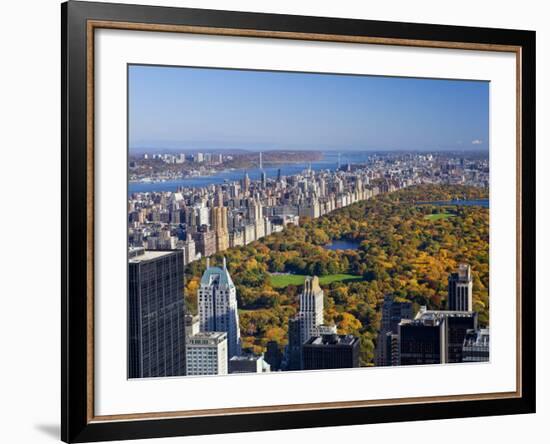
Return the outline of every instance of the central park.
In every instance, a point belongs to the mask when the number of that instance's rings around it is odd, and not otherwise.
[[[489,322],[489,209],[484,205],[459,205],[454,199],[488,199],[488,189],[453,185],[420,185],[385,194],[335,211],[317,219],[302,218],[299,226],[290,225],[284,230],[242,247],[229,249],[223,252],[237,291],[243,350],[257,353],[264,353],[267,342],[276,341],[282,351],[288,340],[288,320],[297,314],[298,296],[306,275],[318,275],[325,295],[325,322],[336,325],[339,334],[352,334],[360,337],[360,365],[365,366],[373,365],[375,347],[380,326],[382,301],[387,293],[412,302],[415,313],[422,305],[432,309],[442,309],[446,302],[448,274],[462,262],[472,266],[474,310],[478,312],[480,325],[487,326]],[[185,293],[188,310],[195,314],[197,309],[197,289],[206,264],[205,259],[188,264]],[[342,249],[326,247],[340,240],[355,247]],[[213,264],[222,263],[222,253],[210,258]],[[440,204],[447,201],[454,201],[448,205]]]

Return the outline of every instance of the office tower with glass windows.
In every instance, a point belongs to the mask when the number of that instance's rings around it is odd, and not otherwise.
[[[140,248],[129,251],[128,275],[129,282],[128,293],[128,378],[135,378],[173,376],[182,376],[186,374],[185,321],[184,290],[184,260],[182,251],[148,251]]]

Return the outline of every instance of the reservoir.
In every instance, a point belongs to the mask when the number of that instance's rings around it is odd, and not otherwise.
[[[325,245],[322,247],[328,250],[356,250],[360,247],[360,243],[359,241],[355,241],[349,240],[342,239],[338,240],[335,240],[328,244]]]
[[[418,202],[418,204],[428,204],[440,206],[447,206],[451,205],[462,206],[480,206],[485,208],[489,208],[489,199],[474,199],[470,200],[462,200],[440,201]]]

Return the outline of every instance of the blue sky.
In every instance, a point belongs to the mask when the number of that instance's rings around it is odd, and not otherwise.
[[[242,149],[257,150],[280,149],[348,150],[457,150],[488,149],[489,119],[489,82],[299,73],[131,65],[129,69],[129,142],[131,150],[148,148],[187,149]]]

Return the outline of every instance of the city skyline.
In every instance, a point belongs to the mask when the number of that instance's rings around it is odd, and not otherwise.
[[[163,155],[137,157],[129,162],[130,175],[148,187],[128,195],[128,241],[130,274],[139,285],[129,286],[130,302],[141,302],[142,310],[130,310],[129,331],[129,366],[157,370],[157,376],[166,376],[165,364],[166,348],[185,361],[185,376],[202,376],[383,366],[486,362],[489,358],[489,271],[488,262],[489,162],[485,157],[411,153],[375,155],[323,169],[313,169],[310,163],[302,169],[278,168],[276,176],[268,176],[263,169],[258,178],[238,170],[235,178],[215,183],[212,176],[201,177],[202,183],[161,182],[182,169],[190,180],[213,168],[225,169],[238,160],[232,156],[199,153],[195,156]],[[165,317],[174,300],[165,298],[166,288],[180,291],[179,317],[175,322]],[[178,253],[178,273],[173,273],[168,264],[152,263],[152,259]],[[131,374],[140,377],[153,377],[152,371]],[[280,168],[288,161],[288,153],[280,157]],[[165,337],[161,349],[153,340]],[[159,183],[169,186],[167,190],[158,190]],[[175,333],[181,343],[173,342]]]
[[[128,69],[129,85],[128,107],[129,145],[130,153],[147,150],[242,150],[397,151],[470,151],[489,150],[489,83],[481,81],[429,79],[314,73],[300,73],[225,69],[131,65]]]

